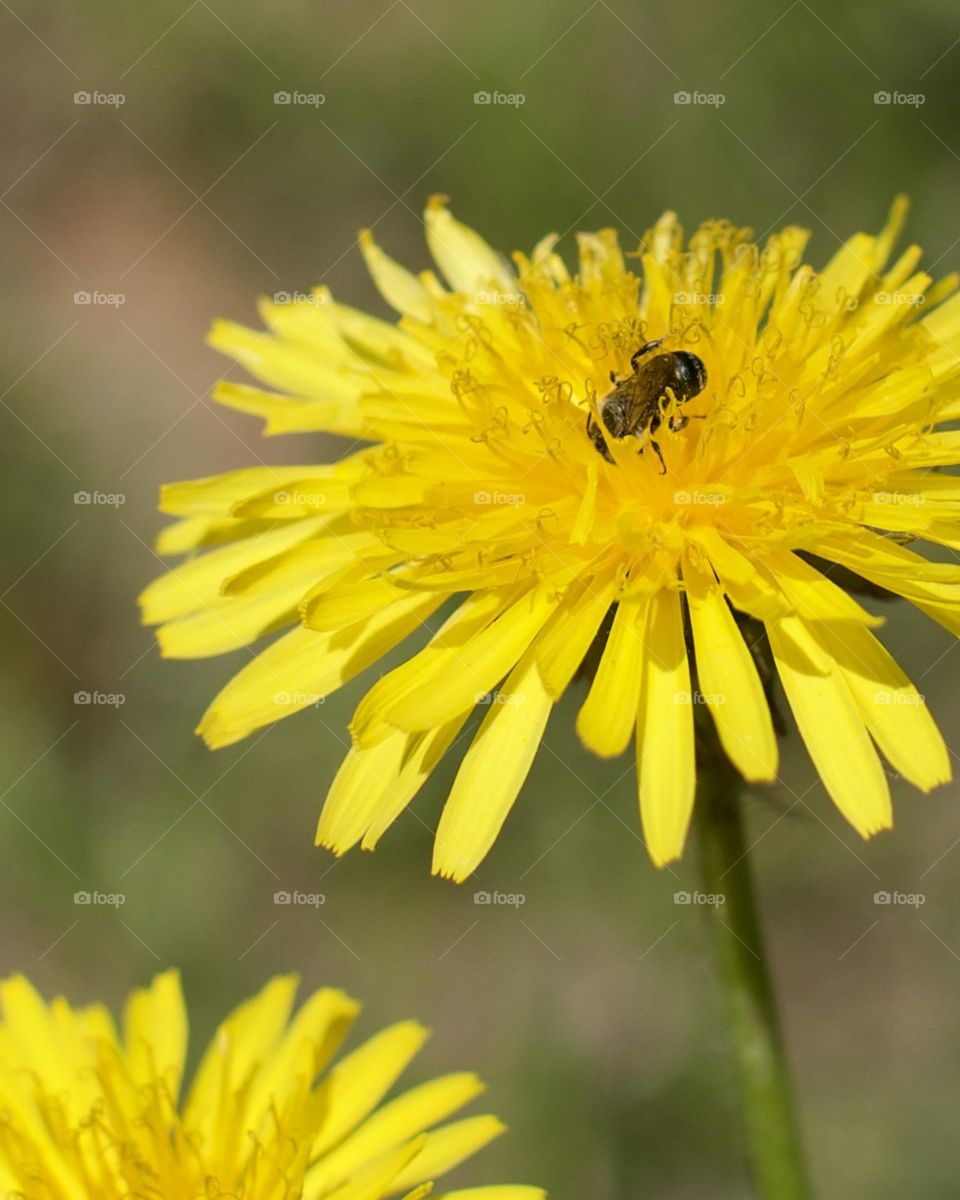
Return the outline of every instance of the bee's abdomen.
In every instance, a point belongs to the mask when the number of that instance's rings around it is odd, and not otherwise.
[[[689,352],[683,351],[678,351],[673,354],[675,382],[673,386],[678,399],[688,400],[699,394],[706,387],[707,377],[706,368],[699,357]]]

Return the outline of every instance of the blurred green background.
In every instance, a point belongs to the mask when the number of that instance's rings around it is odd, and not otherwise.
[[[475,1065],[512,1132],[456,1178],[540,1182],[558,1197],[721,1198],[749,1196],[724,1022],[702,913],[674,903],[674,892],[697,885],[694,847],[676,870],[655,872],[640,846],[631,763],[592,762],[571,736],[577,696],[563,703],[505,834],[478,874],[481,888],[525,895],[522,908],[476,906],[473,892],[428,878],[431,831],[452,772],[447,764],[374,854],[335,860],[311,846],[316,814],[345,746],[347,720],[369,679],[245,744],[210,755],[190,732],[204,705],[239,662],[162,663],[136,614],[135,595],[162,568],[152,551],[159,483],[266,461],[326,459],[337,447],[309,437],[262,443],[257,422],[210,405],[207,392],[228,364],[202,345],[214,315],[255,322],[254,297],[329,282],[339,298],[383,313],[354,243],[362,225],[411,266],[427,265],[419,216],[428,193],[440,191],[499,248],[529,248],[543,234],[613,225],[632,243],[666,206],[678,209],[687,226],[716,215],[763,230],[792,221],[812,228],[814,261],[822,263],[851,231],[878,228],[896,191],[913,195],[909,236],[924,244],[937,275],[960,266],[956,221],[960,144],[958,13],[947,0],[898,3],[657,4],[572,0],[451,5],[432,0],[285,4],[97,1],[84,6],[14,0],[0,5],[2,340],[0,344],[4,555],[0,623],[3,670],[0,898],[5,916],[0,968],[26,971],[48,991],[112,1001],[168,963],[182,966],[199,1042],[219,1014],[279,970],[346,987],[365,1000],[364,1029],[415,1014],[436,1033],[411,1075]],[[960,938],[960,824],[954,787],[924,798],[895,781],[897,831],[864,845],[831,809],[803,754],[788,742],[781,789],[749,801],[766,917],[815,1177],[822,1200],[955,1194]],[[902,607],[890,611],[886,634],[955,745],[959,726],[950,637]],[[879,888],[924,894],[921,909],[875,906]],[[123,892],[121,909],[75,905],[75,891]],[[320,908],[276,906],[275,891],[323,893]],[[123,694],[122,707],[76,705],[76,691]],[[74,504],[76,491],[123,495],[122,506]],[[523,95],[523,105],[474,103],[478,91]],[[323,104],[275,104],[279,91],[324,95]],[[723,104],[677,103],[676,92],[722,93]],[[923,104],[875,103],[882,91],[923,95]],[[76,292],[123,297],[123,303],[75,303]]]

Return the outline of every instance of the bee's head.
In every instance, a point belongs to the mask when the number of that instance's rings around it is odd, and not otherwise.
[[[706,385],[707,373],[703,362],[697,355],[686,351],[676,351],[673,355],[673,363],[675,378],[673,389],[678,403],[685,403],[700,394]]]

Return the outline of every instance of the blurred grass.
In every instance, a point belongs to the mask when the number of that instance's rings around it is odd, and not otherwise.
[[[564,2],[458,8],[424,0],[373,5],[129,4],[104,0],[95,6],[13,4],[3,12],[3,161],[5,269],[0,287],[5,563],[0,633],[4,667],[0,729],[3,939],[0,968],[27,971],[47,989],[112,1000],[168,962],[183,966],[199,1043],[222,1011],[279,969],[348,987],[366,1001],[365,1029],[414,1014],[436,1030],[420,1074],[461,1064],[480,1068],[512,1133],[460,1177],[543,1182],[555,1196],[747,1196],[723,1020],[699,914],[672,902],[696,877],[692,853],[675,872],[655,873],[642,854],[630,763],[596,763],[570,737],[576,697],[563,703],[526,789],[476,886],[526,894],[520,910],[475,907],[472,893],[428,878],[430,832],[453,769],[448,763],[376,852],[334,861],[311,846],[315,815],[344,748],[346,722],[368,679],[246,745],[208,755],[189,730],[236,662],[160,663],[137,619],[134,595],[160,568],[149,547],[161,523],[153,510],[160,481],[252,463],[325,457],[335,447],[305,438],[263,444],[254,423],[205,402],[225,363],[201,344],[215,314],[254,322],[254,296],[329,282],[341,299],[382,312],[353,245],[357,227],[371,225],[398,258],[425,266],[419,211],[429,192],[441,191],[500,248],[529,247],[549,228],[562,232],[614,224],[628,245],[668,206],[690,226],[713,214],[763,229],[792,221],[813,229],[812,259],[822,263],[851,231],[878,227],[895,192],[914,196],[910,232],[942,273],[957,266],[955,210],[960,124],[955,98],[957,15],[947,3],[852,5],[625,6]],[[866,846],[841,824],[791,740],[781,792],[749,801],[769,927],[820,1197],[940,1198],[953,1190],[958,968],[955,787],[924,798],[896,784],[898,831]],[[955,743],[957,731],[949,636],[900,607],[890,611],[888,637]],[[874,906],[879,887],[926,893],[920,913]],[[125,892],[120,913],[74,906],[78,888]],[[325,893],[319,910],[278,909],[271,897],[279,889]],[[120,710],[76,707],[75,690],[124,692]],[[875,90],[924,92],[920,110],[875,106]],[[74,491],[124,492],[120,510],[74,506]],[[120,110],[73,105],[79,89],[125,93]],[[324,92],[319,109],[274,106],[275,90]],[[119,310],[75,306],[78,289],[124,293]],[[719,110],[675,105],[675,91],[724,92]],[[475,90],[524,93],[522,108],[473,105]]]

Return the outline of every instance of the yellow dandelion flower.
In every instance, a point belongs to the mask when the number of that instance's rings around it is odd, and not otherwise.
[[[400,1194],[416,1200],[431,1192],[432,1182],[504,1131],[492,1115],[446,1121],[484,1089],[475,1074],[450,1073],[381,1103],[426,1039],[427,1031],[413,1020],[392,1025],[330,1066],[358,1010],[358,1004],[338,989],[319,989],[294,1013],[295,977],[277,977],[224,1020],[202,1057],[186,1096],[181,1098],[189,1023],[177,972],[169,971],[129,997],[120,1034],[109,1012],[99,1004],[77,1010],[61,997],[47,1004],[23,976],[0,982],[0,1193],[28,1200],[213,1200],[372,1200]],[[448,1200],[545,1200],[543,1190],[522,1186],[497,1186],[447,1192]]]
[[[579,235],[579,271],[570,274],[549,236],[511,266],[434,198],[426,211],[426,241],[441,274],[407,272],[363,233],[359,243],[376,285],[400,317],[395,325],[335,302],[323,287],[298,303],[261,302],[267,334],[219,321],[210,339],[272,390],[223,382],[215,393],[223,404],[265,418],[267,433],[328,431],[354,441],[337,464],[250,468],[164,488],[161,509],[181,519],[161,536],[162,552],[205,550],[147,588],[142,605],[166,655],[189,658],[229,651],[300,621],[242,668],[213,701],[198,730],[216,748],[323,698],[426,624],[430,641],[372,685],[351,722],[353,744],[323,808],[317,840],[340,853],[357,844],[371,849],[458,738],[478,701],[485,715],[464,756],[436,834],[434,871],[462,881],[491,847],[529,770],[551,712],[589,654],[603,648],[575,724],[582,742],[598,756],[618,756],[635,739],[642,825],[653,861],[662,865],[681,854],[695,796],[695,719],[708,710],[724,752],[748,781],[773,781],[779,764],[765,673],[753,647],[762,643],[823,782],[841,812],[864,837],[892,824],[888,780],[878,754],[924,791],[950,778],[947,749],[920,695],[872,632],[880,623],[835,578],[841,574],[905,598],[952,631],[960,633],[960,566],[929,561],[907,545],[912,538],[960,549],[960,483],[935,469],[960,462],[960,433],[942,427],[960,416],[960,301],[953,276],[933,284],[914,245],[890,259],[907,207],[898,199],[880,235],[853,235],[819,273],[802,261],[807,233],[791,226],[755,245],[750,231],[711,220],[685,242],[675,214],[666,213],[629,256],[611,230]]]

